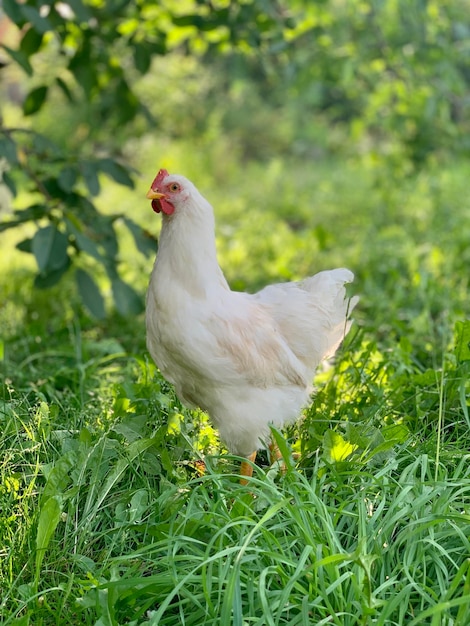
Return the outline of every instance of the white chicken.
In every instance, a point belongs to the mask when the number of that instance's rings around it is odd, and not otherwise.
[[[158,252],[149,283],[146,308],[147,345],[151,355],[164,377],[175,386],[177,396],[188,407],[199,407],[208,413],[222,440],[231,452],[254,461],[257,450],[269,442],[270,424],[279,428],[297,418],[301,410],[308,402],[315,369],[321,361],[334,353],[349,329],[348,314],[356,304],[358,298],[346,299],[344,284],[353,281],[353,273],[346,269],[324,271],[301,281],[271,285],[254,294],[231,291],[217,260],[213,208],[190,181],[179,175],[169,175],[166,170],[160,170],[147,194],[155,211],[163,216]],[[251,476],[252,464],[245,461],[241,469],[242,474]]]

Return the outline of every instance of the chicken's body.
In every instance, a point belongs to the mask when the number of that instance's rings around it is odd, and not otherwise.
[[[158,252],[148,289],[146,316],[148,350],[164,377],[174,385],[178,396],[186,405],[199,407],[208,412],[223,441],[232,452],[247,456],[269,442],[269,424],[279,427],[295,420],[308,401],[315,370],[321,360],[333,354],[348,330],[347,313],[356,304],[345,299],[344,284],[353,280],[353,274],[346,268],[323,272],[303,281],[272,285],[255,294],[231,291],[217,262],[212,208],[191,183],[180,176],[170,176],[164,171],[155,180],[148,197],[159,198],[155,210],[164,212]]]

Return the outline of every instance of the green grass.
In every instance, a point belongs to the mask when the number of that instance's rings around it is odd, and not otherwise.
[[[354,162],[332,160],[312,165],[286,160],[241,165],[228,154],[226,168],[219,166],[221,144],[210,150],[204,142],[197,150],[180,143],[168,144],[165,164],[191,175],[217,207],[219,256],[230,282],[238,288],[254,289],[269,281],[294,278],[332,266],[349,265],[358,275],[354,289],[361,294],[355,325],[333,367],[318,372],[316,395],[298,426],[277,437],[288,471],[260,463],[246,488],[238,484],[238,460],[226,454],[203,414],[186,411],[146,356],[143,317],[126,320],[114,314],[99,324],[85,316],[68,281],[45,293],[32,290],[32,272],[5,237],[0,256],[5,271],[0,279],[3,381],[0,402],[0,615],[4,625],[220,625],[395,625],[467,626],[470,619],[470,478],[468,246],[468,166],[452,164],[396,186],[374,187],[372,174]],[[106,187],[101,202],[133,211],[133,218],[146,225],[150,211],[143,197],[156,168],[151,165],[132,195]],[[121,258],[126,275],[143,294],[151,263],[125,242]],[[152,149],[144,140],[136,149],[144,163]],[[197,461],[205,457],[206,475],[199,476]],[[156,217],[148,228],[157,231]]]
[[[203,477],[177,476],[183,462],[176,441],[169,439],[159,404],[148,392],[153,368],[141,361],[140,378],[125,410],[121,407],[124,396],[116,396],[114,409],[121,412],[120,419],[110,419],[101,429],[82,426],[79,432],[53,430],[50,425],[59,405],[42,402],[31,415],[31,406],[15,406],[5,424],[10,446],[18,456],[10,459],[9,467],[15,467],[19,485],[9,493],[16,522],[10,534],[3,575],[5,624],[28,623],[83,623],[138,624],[422,624],[467,624],[470,589],[470,455],[454,453],[450,471],[441,463],[435,478],[436,462],[413,441],[401,446],[380,466],[354,460],[328,464],[319,452],[302,470],[298,470],[284,445],[287,473],[259,468],[246,488],[239,485],[236,470],[212,458]],[[166,464],[160,450],[165,443],[174,466]],[[18,425],[25,425],[26,410],[30,418],[27,432]],[[153,423],[153,429],[143,425],[143,417]],[[145,407],[145,416],[135,415]]]

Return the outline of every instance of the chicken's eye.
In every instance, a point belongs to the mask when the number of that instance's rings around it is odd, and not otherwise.
[[[173,183],[169,185],[169,190],[172,192],[177,192],[179,189],[180,188],[178,183]]]

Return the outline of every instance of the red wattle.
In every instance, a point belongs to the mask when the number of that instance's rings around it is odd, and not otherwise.
[[[166,198],[162,198],[158,199],[151,200],[151,205],[153,210],[157,213],[163,212],[167,215],[171,215],[175,212],[175,208]]]
[[[175,212],[175,207],[164,197],[160,199],[161,211],[162,211],[167,215],[171,215]]]

